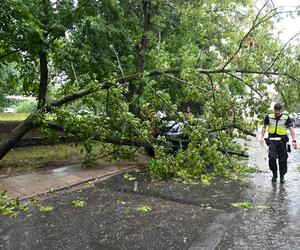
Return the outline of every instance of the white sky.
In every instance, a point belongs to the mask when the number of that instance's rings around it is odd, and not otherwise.
[[[282,43],[286,43],[287,41],[295,35],[300,32],[300,17],[298,17],[295,12],[294,14],[294,18],[290,17],[288,17],[286,13],[281,15],[282,19],[278,24],[277,22],[275,27],[277,31],[278,32],[282,32],[278,35],[282,41]],[[300,3],[300,0],[270,0],[270,3],[274,2],[273,3],[276,8],[280,8],[281,11],[295,11],[297,7],[297,4],[299,7]],[[259,10],[267,0],[259,0],[257,5],[256,5]],[[291,43],[296,44],[300,44],[300,35],[291,41]],[[274,92],[275,94],[274,86],[268,85],[268,91],[270,92]],[[271,109],[273,104],[273,102],[270,107]]]
[[[296,34],[300,32],[300,17],[298,17],[295,12],[294,15],[295,18],[287,17],[287,14],[282,14],[281,17],[283,18],[280,22],[276,24],[276,27],[277,31],[281,31],[281,33],[279,36],[283,42],[286,42],[292,37]],[[280,11],[295,11],[296,7],[300,5],[300,1],[298,0],[270,0],[270,3],[274,2],[273,3],[276,8],[280,8]],[[291,42],[293,43],[300,43],[299,40],[297,42],[297,38],[300,39],[300,35]],[[261,0],[259,4],[258,3],[258,7],[262,6],[263,3],[265,3],[265,0]]]

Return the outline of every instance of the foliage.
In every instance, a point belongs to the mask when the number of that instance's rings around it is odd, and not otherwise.
[[[40,204],[37,204],[37,209],[38,207],[39,211],[44,212],[52,212],[53,211],[53,207],[51,206],[44,206]]]
[[[249,208],[255,209],[259,209],[261,210],[266,209],[270,209],[274,208],[270,205],[258,205],[254,206],[254,205],[248,202],[240,202],[236,203],[231,203],[232,206],[238,208],[250,209]]]
[[[0,215],[15,217],[18,212],[20,211],[27,212],[28,210],[29,209],[27,204],[21,204],[19,201],[18,197],[13,199],[14,198],[11,198],[7,192],[8,191],[4,191],[0,193]]]
[[[40,198],[36,195],[37,196],[33,196],[31,199],[32,202],[39,211],[44,212],[51,212],[53,211],[53,207],[51,206],[45,206],[40,203]],[[49,191],[46,193],[49,194]],[[50,192],[53,193],[53,192],[54,191]]]
[[[173,178],[178,179],[184,182],[199,181],[204,184],[208,184],[215,174],[230,178],[247,171],[240,163],[237,158],[227,156],[221,153],[218,149],[220,142],[218,141],[210,141],[206,139],[206,140],[199,142],[191,142],[187,150],[178,152],[174,155],[164,151],[165,150],[158,150],[154,159],[147,164],[147,168],[151,175],[158,178]]]
[[[125,200],[119,199],[116,201],[117,203],[118,204],[124,205],[128,203],[124,201]]]
[[[71,1],[3,0],[0,6],[0,63],[0,73],[3,72],[3,90],[8,93],[14,89],[42,100],[44,93],[47,106],[39,109],[32,124],[38,124],[50,138],[57,139],[48,125],[54,123],[63,127],[70,137],[80,139],[85,153],[85,167],[95,166],[97,158],[110,152],[111,159],[132,158],[135,148],[122,145],[149,144],[165,144],[165,138],[152,139],[150,132],[157,123],[156,111],[163,111],[170,118],[184,122],[191,143],[187,151],[179,153],[174,157],[159,149],[156,157],[148,166],[151,173],[157,176],[179,178],[185,180],[197,179],[207,183],[209,179],[204,177],[212,166],[217,173],[228,176],[240,169],[234,159],[227,151],[239,152],[243,150],[234,142],[234,138],[244,138],[246,132],[252,130],[260,118],[264,116],[271,101],[267,86],[274,86],[289,110],[299,103],[298,57],[299,47],[292,45],[282,45],[278,38],[272,34],[273,24],[278,13],[268,3],[258,13],[252,0],[172,1],[143,1],[89,0]],[[187,125],[189,121],[182,113],[187,106],[191,106],[196,118],[201,116],[205,122],[193,130]],[[114,142],[112,146],[96,151],[94,145],[96,140]],[[86,115],[79,115],[69,110],[83,106],[91,112]],[[0,153],[13,144],[0,141]],[[17,141],[31,126],[20,127],[25,130],[13,137]],[[215,131],[215,139],[211,139],[209,131]]]
[[[20,91],[20,87],[19,87],[21,79],[20,78],[20,74],[18,71],[18,64],[13,62],[9,63],[1,63],[1,60],[0,62],[0,109],[7,107],[11,105],[11,101],[7,98],[6,99],[6,95],[15,94],[19,93]]]
[[[150,206],[146,205],[141,205],[139,206],[135,209],[135,210],[142,213],[146,213],[152,210],[152,208]]]
[[[94,185],[95,184],[91,181],[88,181],[87,184],[88,187],[93,187]]]
[[[125,173],[124,176],[124,178],[130,181],[136,180],[136,177],[135,177],[128,173]]]
[[[75,207],[82,207],[86,205],[87,204],[86,201],[82,200],[79,200],[77,199],[72,201],[72,205]]]
[[[18,113],[29,113],[33,112],[36,108],[37,103],[32,101],[24,101],[22,102],[21,102],[13,106],[13,107],[16,111]]]
[[[251,208],[252,206],[252,204],[248,202],[240,202],[238,203],[231,203],[232,206],[235,207],[247,208]]]

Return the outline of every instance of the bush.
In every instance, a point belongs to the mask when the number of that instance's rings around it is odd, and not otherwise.
[[[34,101],[24,101],[22,102],[21,102],[15,105],[14,108],[15,109],[17,113],[29,113],[33,112],[36,108],[37,103]]]

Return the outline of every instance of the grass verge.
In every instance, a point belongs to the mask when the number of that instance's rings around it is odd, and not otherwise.
[[[27,113],[0,113],[0,121],[21,121],[25,119],[26,119],[29,114]]]
[[[57,145],[45,146],[22,148],[12,149],[0,162],[0,175],[10,175],[30,171],[41,168],[61,166],[79,162],[83,160],[83,156],[80,152],[80,147],[76,147],[72,144],[65,144],[61,145]]]

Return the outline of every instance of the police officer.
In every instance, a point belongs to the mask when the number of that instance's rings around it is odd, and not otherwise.
[[[280,182],[283,183],[285,182],[284,177],[287,171],[287,160],[288,156],[287,149],[287,143],[289,139],[287,135],[287,130],[289,128],[292,139],[292,145],[295,150],[297,147],[296,137],[294,129],[292,126],[292,120],[287,114],[283,114],[283,105],[280,103],[276,103],[274,106],[274,114],[270,114],[265,117],[264,124],[261,131],[260,142],[262,146],[264,143],[264,136],[267,126],[268,128],[268,138],[266,141],[269,148],[269,167],[273,174],[272,182],[276,182],[277,178],[277,165],[276,160],[279,159],[279,164]]]

